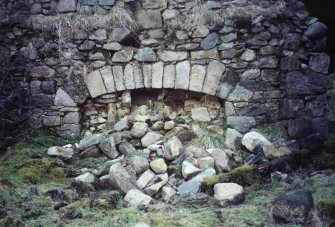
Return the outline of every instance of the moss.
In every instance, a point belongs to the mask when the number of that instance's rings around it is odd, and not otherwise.
[[[335,198],[332,198],[328,199],[324,199],[318,202],[320,203],[317,204],[317,208],[319,215],[319,216],[323,217],[323,216],[331,218],[331,219],[335,220]]]
[[[203,185],[207,187],[211,187],[220,182],[221,177],[218,175],[214,176],[205,178],[202,182]]]
[[[88,157],[83,159],[75,160],[72,164],[73,167],[78,169],[83,168],[97,168],[98,165],[105,163],[109,160],[107,157]]]

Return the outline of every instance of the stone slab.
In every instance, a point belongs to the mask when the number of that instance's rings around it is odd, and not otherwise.
[[[195,65],[192,67],[190,79],[190,83],[189,90],[195,91],[197,92],[201,92],[202,90],[203,85],[206,73],[206,67],[201,65]]]
[[[106,66],[100,69],[100,73],[104,82],[105,86],[106,89],[108,93],[112,93],[116,92],[115,84],[113,75],[111,66]]]
[[[113,66],[113,68],[112,68],[115,84],[116,89],[117,91],[121,91],[125,90],[125,86],[123,80],[123,71],[122,66]]]
[[[218,88],[220,84],[220,81],[222,76],[225,71],[225,65],[219,61],[215,60],[209,63],[205,79],[202,91],[204,93],[212,95],[215,95]]]
[[[176,70],[174,65],[166,65],[164,69],[163,83],[163,87],[166,88],[174,88],[175,82],[175,78]]]
[[[190,70],[190,62],[188,61],[182,61],[184,62],[179,62],[176,66],[176,74],[175,89],[179,89],[188,90],[189,86]]]
[[[158,62],[154,64],[152,64],[152,88],[162,88],[163,82],[164,65],[163,62]]]
[[[104,83],[99,70],[97,70],[85,75],[84,76],[84,80],[91,96],[93,98],[94,98],[107,93]]]

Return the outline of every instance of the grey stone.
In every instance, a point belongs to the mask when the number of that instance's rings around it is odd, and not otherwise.
[[[193,177],[202,171],[200,170],[202,169],[200,169],[196,167],[192,164],[186,161],[185,160],[182,164],[182,174],[185,179],[189,179]]]
[[[173,189],[171,187],[163,186],[162,189],[162,196],[163,200],[167,202],[170,201],[177,192]]]
[[[175,66],[171,64],[172,65],[166,65],[164,68],[163,85],[164,88],[174,88],[175,84],[176,71]]]
[[[237,34],[235,33],[229,33],[229,34],[222,36],[220,37],[222,38],[220,38],[223,43],[229,43],[235,41],[237,38]]]
[[[326,54],[315,54],[310,57],[309,64],[310,69],[314,71],[315,72],[319,73],[328,74],[329,67],[330,63],[330,56]]]
[[[163,158],[160,158],[156,159],[150,162],[150,166],[153,171],[158,174],[161,174],[166,173],[167,169],[167,166],[164,159]]]
[[[123,71],[122,66],[118,65],[117,66],[113,66],[112,70],[114,78],[115,86],[115,87],[117,91],[121,91],[125,90],[125,86],[123,80]]]
[[[124,198],[125,201],[130,205],[136,207],[142,205],[146,205],[150,204],[150,203],[152,199],[151,197],[145,194],[139,190],[137,189],[132,189],[130,190],[129,190]]]
[[[197,43],[188,43],[186,44],[182,44],[177,46],[177,50],[185,51],[186,50],[194,50],[198,48],[199,46],[199,44]]]
[[[257,79],[260,75],[260,69],[254,68],[256,69],[252,69],[246,70],[246,71],[242,73],[241,77],[245,79],[251,79],[249,80]]]
[[[46,126],[56,126],[61,124],[60,116],[43,116],[43,124]]]
[[[130,133],[132,137],[136,138],[140,138],[146,134],[148,128],[148,124],[147,123],[139,122],[135,122],[132,128]]]
[[[206,38],[201,41],[200,46],[202,49],[206,50],[211,49],[215,47],[218,41],[219,37],[217,33],[213,32],[211,33],[210,34],[206,36]]]
[[[205,178],[213,176],[217,173],[215,171],[213,168],[209,168],[202,172],[198,174],[198,175],[183,183],[177,187],[177,191],[181,194],[195,193],[199,192],[201,184],[201,183]]]
[[[40,93],[41,91],[41,81],[37,80],[33,80],[35,81],[31,81],[30,84],[29,89],[30,87],[30,92],[34,94],[36,93]]]
[[[29,103],[30,107],[40,108],[47,107],[51,106],[53,103],[52,96],[43,94],[34,94],[29,97]]]
[[[132,166],[135,171],[137,175],[139,175],[143,173],[147,170],[149,169],[149,163],[147,159],[146,158],[139,155],[132,155],[128,156],[126,160],[127,160],[127,164]]]
[[[326,90],[327,79],[325,75],[311,73],[306,75],[301,72],[289,72],[286,76],[286,91],[288,95],[310,95],[321,94],[325,92]]]
[[[197,92],[201,92],[206,73],[206,68],[205,66],[197,65],[193,65],[191,70],[190,81],[189,90],[195,91]]]
[[[166,9],[162,14],[163,20],[165,21],[173,19],[179,16],[180,14],[180,12],[178,10],[174,9]]]
[[[191,116],[194,121],[207,122],[209,122],[211,119],[208,112],[207,108],[203,107],[198,107],[196,108],[192,108],[191,111]]]
[[[228,117],[227,118],[227,124],[232,126],[233,128],[242,133],[244,133],[248,131],[251,128],[256,125],[256,122],[254,117],[242,116],[230,116]]]
[[[202,91],[204,93],[212,95],[215,95],[218,89],[220,82],[222,76],[225,71],[225,65],[218,61],[214,60],[210,62],[208,66],[206,75]]]
[[[104,83],[106,90],[108,93],[112,93],[116,92],[115,84],[113,75],[111,66],[106,66],[101,68],[100,69],[100,73]]]
[[[103,41],[107,39],[107,30],[105,29],[99,29],[95,31],[89,35],[89,39],[91,40],[98,41]]]
[[[142,28],[147,29],[161,28],[162,26],[162,19],[161,14],[159,10],[145,10],[139,9],[141,10],[137,10],[136,17],[138,23]]]
[[[118,162],[111,166],[109,172],[109,178],[113,186],[118,189],[121,193],[125,193],[124,194],[133,189],[136,189],[136,187],[135,183],[131,177],[121,163]]]
[[[208,9],[213,9],[211,10],[216,9],[220,9],[221,7],[221,3],[216,1],[207,1],[205,4]]]
[[[202,25],[198,26],[197,26],[195,30],[192,34],[192,37],[195,38],[201,38],[205,37],[209,34],[209,30],[206,26]]]
[[[232,49],[234,47],[234,43],[232,42],[228,43],[221,43],[218,48],[218,50],[223,51]]]
[[[97,0],[81,0],[79,1],[81,5],[86,5],[93,6],[99,1]]]
[[[94,183],[95,181],[95,176],[91,173],[87,172],[85,173],[84,173],[74,178],[76,182],[77,181],[85,183]]]
[[[242,145],[244,145],[249,151],[253,152],[256,148],[260,147],[264,147],[264,146],[272,143],[261,134],[253,131],[254,132],[249,132],[244,135],[242,139]]]
[[[243,187],[237,184],[233,183],[219,183],[214,185],[214,197],[218,202],[219,206],[225,207],[225,206],[233,204],[237,204],[242,203],[245,199]]]
[[[57,92],[56,93],[54,104],[58,106],[77,106],[77,105],[74,101],[68,94],[68,93],[61,88],[58,88]]]
[[[209,168],[214,168],[215,166],[214,162],[215,164],[214,158],[208,156],[208,157],[199,158],[197,159],[197,163],[199,167],[201,170],[205,170]]]
[[[37,57],[37,51],[35,47],[33,46],[32,42],[29,42],[27,47],[23,47],[20,49],[21,55],[22,55],[26,58],[30,60],[35,60]]]
[[[242,134],[238,132],[238,131],[234,129],[228,128],[226,132],[226,138],[225,143],[227,146],[229,148],[235,151],[237,151],[241,149],[241,146]]]
[[[75,12],[77,9],[77,1],[75,0],[61,0],[57,2],[56,7],[57,12],[61,13],[70,12]]]
[[[143,137],[141,138],[141,142],[143,147],[148,147],[150,145],[163,138],[164,137],[160,134],[155,132],[147,132],[147,134]]]
[[[177,63],[176,68],[176,76],[175,85],[175,89],[181,89],[188,90],[189,86],[190,70],[191,70],[189,61],[185,61]]]
[[[221,149],[215,148],[217,149],[207,149],[207,151],[214,160],[215,168],[215,169],[217,173],[228,172],[230,171],[230,167],[228,163],[229,159],[225,151]]]
[[[79,47],[78,49],[81,50],[92,50],[95,46],[95,42],[94,42],[90,40],[85,40]]]
[[[246,61],[250,62],[251,61],[255,60],[256,58],[256,52],[254,50],[248,49],[247,50],[246,49],[242,55],[241,55],[240,59]]]
[[[217,59],[217,61],[220,57],[219,58],[219,53],[217,49],[218,48],[211,48],[213,49],[197,51],[193,51],[191,52],[191,56],[192,60],[197,59],[201,60],[204,59]]]
[[[143,8],[150,9],[163,9],[167,8],[167,1],[165,0],[143,0],[141,1]]]
[[[243,50],[244,49],[229,49],[231,50],[222,51],[221,54],[222,58],[227,59],[232,59],[237,57],[242,54]]]
[[[88,57],[90,59],[88,60],[94,61],[101,60],[105,60],[105,59],[104,55],[100,52],[96,52],[94,53],[90,53]]]
[[[309,102],[308,101],[305,108],[306,114],[317,117],[321,116],[325,116],[326,113],[328,109],[328,103],[327,98],[323,95],[321,95],[314,98]],[[329,108],[330,110],[330,107]]]
[[[162,88],[163,84],[164,65],[165,64],[161,61],[160,61],[158,62],[153,64],[151,68],[152,68],[151,79],[152,77],[151,86],[153,88]]]
[[[163,50],[158,52],[158,55],[161,60],[165,62],[174,61],[180,61],[184,60],[188,57],[188,53],[183,51],[181,52],[182,51],[177,52],[175,51]]]
[[[104,83],[99,70],[95,70],[97,71],[94,71],[85,75],[84,76],[84,80],[86,84],[90,94],[92,98],[94,98],[107,93]]]
[[[73,124],[80,123],[81,118],[82,116],[80,112],[70,112],[66,114],[63,118],[63,123],[68,124]]]
[[[293,118],[302,116],[304,109],[304,103],[303,99],[285,99],[283,100],[282,111],[282,116],[285,118]]]
[[[47,66],[36,66],[31,69],[31,75],[33,78],[42,79],[49,78],[53,78],[55,75],[56,74],[55,70]]]
[[[124,81],[125,87],[127,90],[134,89],[135,89],[134,73],[134,69],[132,64],[130,63],[126,65],[124,71]]]
[[[110,42],[105,44],[104,44],[102,48],[106,50],[115,51],[119,51],[123,48],[122,47],[118,42]]]
[[[131,96],[130,91],[127,91],[127,90],[123,92],[121,98],[121,105],[124,107],[131,107]]]
[[[252,98],[253,94],[254,93],[249,90],[244,88],[244,87],[237,85],[233,91],[228,97],[227,100],[233,102],[245,101],[246,102],[250,100]]]
[[[134,51],[130,49],[125,49],[114,53],[113,58],[112,56],[112,61],[115,62],[125,63],[130,62],[133,57],[134,53]]]
[[[137,181],[136,184],[140,189],[142,189],[146,187],[155,176],[155,172],[154,174],[151,170],[146,170],[140,177]]]
[[[42,81],[41,85],[41,89],[43,93],[48,94],[54,94],[56,92],[56,88],[55,83],[54,81]]]
[[[81,125],[79,124],[64,124],[59,127],[57,127],[56,132],[62,137],[69,138],[73,138],[75,136],[79,136],[81,132]]]
[[[152,48],[146,47],[145,48],[141,48],[137,50],[137,52],[133,58],[140,62],[155,62],[157,60],[156,55]]]
[[[316,118],[301,118],[293,119],[288,121],[288,126],[287,131],[290,137],[294,139],[300,139],[314,134],[319,133],[323,136],[327,136],[328,134],[328,122],[326,118],[322,117],[318,117]]]
[[[265,57],[258,60],[256,63],[257,66],[262,69],[270,69],[277,68],[278,64],[278,61],[276,57],[274,56],[268,56],[270,57]]]
[[[152,84],[152,65],[144,64],[142,66],[143,77],[144,87],[147,88],[151,88]]]
[[[128,39],[130,36],[131,38],[131,31],[128,29],[124,27],[121,27],[113,29],[109,38],[110,41],[113,41],[121,43]]]
[[[126,156],[136,154],[137,152],[136,148],[134,148],[134,146],[130,143],[126,141],[124,141],[119,144],[118,149],[122,155]]]
[[[104,154],[109,158],[114,159],[118,157],[119,156],[119,152],[117,151],[115,141],[113,136],[109,136],[109,137],[103,140],[99,143],[99,147]]]
[[[62,147],[55,146],[48,148],[47,153],[50,156],[54,156],[67,159],[71,158],[74,154],[74,150],[72,148],[68,148]]]
[[[140,64],[137,62],[133,62],[133,67],[134,77],[135,87],[136,89],[143,88],[144,86],[144,80]]]
[[[106,138],[106,135],[104,134],[93,134],[95,135],[91,135],[87,136],[80,140],[78,147],[80,150],[84,150],[89,147],[94,145],[98,144]]]
[[[324,24],[320,22],[315,22],[308,27],[304,33],[304,36],[308,37],[308,38],[313,40],[321,38],[326,35],[327,31],[327,26]]]
[[[183,147],[181,141],[177,138],[179,137],[173,136],[166,142],[164,144],[165,149],[164,150],[164,158],[167,160],[173,160],[179,156],[182,152]]]
[[[113,6],[115,4],[115,0],[99,0],[99,5],[104,6]]]

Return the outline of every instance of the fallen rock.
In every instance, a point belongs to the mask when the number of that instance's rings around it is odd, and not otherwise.
[[[136,184],[140,189],[142,189],[146,187],[151,180],[155,177],[155,173],[154,173],[150,170],[148,170],[144,172],[137,181]]]
[[[119,152],[117,151],[115,141],[113,136],[111,136],[105,139],[101,142],[99,143],[99,147],[104,154],[108,157],[112,159],[114,159],[118,157],[119,156]]]
[[[62,147],[55,146],[48,148],[47,154],[50,156],[54,156],[67,159],[71,158],[74,154],[74,150],[72,148],[68,148]]]
[[[229,160],[227,155],[225,151],[220,149],[207,149],[207,151],[214,160],[215,164],[215,168],[217,172],[218,173],[230,171],[230,167],[228,163]]]
[[[264,145],[271,144],[271,142],[264,137],[264,136],[257,132],[249,132],[245,134],[242,139],[242,145],[244,145],[248,150],[252,152],[258,147],[263,147]]]
[[[274,143],[268,144],[263,146],[263,151],[266,159],[271,159],[277,158],[289,155],[296,154],[299,152],[299,146],[297,142],[298,141],[293,140],[291,141]]]
[[[147,147],[152,144],[153,144],[157,141],[162,139],[164,137],[160,134],[155,132],[147,132],[147,134],[141,138],[141,142],[143,147]]]
[[[80,141],[78,147],[80,150],[84,150],[89,147],[93,145],[99,144],[100,142],[104,140],[107,136],[106,134],[98,133],[100,134],[95,134],[86,136],[82,139]]]
[[[196,167],[192,164],[186,161],[185,160],[182,164],[182,174],[185,179],[189,179],[194,176],[201,172],[201,170],[200,169]]]
[[[152,196],[156,194],[168,181],[169,178],[167,173],[163,174],[161,174],[156,176],[152,181],[154,182],[153,184],[145,188],[144,191],[147,195]]]
[[[147,123],[139,122],[135,122],[130,132],[131,136],[135,138],[140,138],[146,134],[148,128],[148,124]]]
[[[181,141],[177,138],[179,137],[173,136],[164,144],[165,149],[164,152],[164,158],[168,160],[172,160],[176,158],[181,154],[183,147]]]
[[[197,159],[197,163],[200,169],[203,170],[210,168],[214,168],[215,167],[215,163],[214,158],[210,157],[202,157],[204,158],[199,158]]]
[[[132,206],[147,205],[152,201],[152,198],[144,193],[137,189],[133,189],[129,190],[124,198],[125,201],[129,203],[128,204]]]
[[[236,129],[238,131],[242,133],[245,133],[249,131],[252,127],[256,125],[256,122],[254,117],[244,116],[228,116],[227,119],[227,125],[229,125]]]
[[[191,116],[194,121],[207,122],[209,122],[211,119],[208,112],[207,108],[203,107],[196,107],[198,108],[193,108],[191,111]]]
[[[163,200],[167,202],[170,201],[173,196],[176,195],[177,192],[173,189],[171,187],[165,186],[163,187],[162,188],[162,196]]]
[[[150,166],[153,171],[159,174],[164,173],[166,173],[167,169],[167,166],[164,159],[163,158],[160,158],[156,159],[150,162]]]
[[[241,142],[243,135],[236,130],[234,129],[228,128],[226,132],[226,138],[225,142],[228,148],[233,149],[231,150],[237,151],[241,149]]]
[[[126,193],[130,190],[132,189],[136,189],[136,186],[131,177],[128,173],[126,169],[124,168],[122,164],[118,163],[116,163],[110,167],[109,176],[110,179],[113,186],[118,189],[121,193]]]
[[[243,187],[237,184],[233,183],[219,183],[214,185],[214,197],[217,201],[220,206],[224,207],[228,205],[242,203],[245,199],[245,197]]]
[[[94,183],[95,179],[95,176],[91,173],[87,172],[83,174],[76,177],[75,180],[78,181],[85,183]]]
[[[126,158],[127,162],[128,165],[132,166],[132,167],[136,173],[136,174],[140,174],[144,172],[149,169],[149,164],[147,159],[139,155],[131,155],[131,156]]]

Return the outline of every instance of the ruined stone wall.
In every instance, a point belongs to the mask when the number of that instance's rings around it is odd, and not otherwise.
[[[25,79],[25,84],[30,93],[29,98],[31,112],[29,121],[32,127],[49,126],[64,136],[81,133],[83,119],[91,119],[106,118],[99,123],[105,124],[108,119],[109,109],[120,109],[129,108],[130,91],[137,89],[161,89],[193,91],[216,97],[222,102],[226,123],[243,133],[258,124],[282,121],[286,125],[289,135],[295,139],[300,139],[308,147],[309,135],[318,140],[327,134],[327,101],[324,95],[327,89],[327,77],[330,58],[324,52],[327,41],[326,36],[327,27],[314,17],[310,17],[302,2],[294,1],[286,2],[280,12],[271,11],[273,5],[278,1],[261,1],[259,12],[248,14],[248,1],[233,1],[143,0],[139,1],[91,0],[36,0],[28,3],[31,15],[27,28],[19,27],[18,32],[14,29],[5,34],[7,43],[14,43],[3,47],[11,50],[14,56],[20,56],[26,60],[29,73]],[[61,27],[51,21],[60,21],[59,15],[64,15],[71,21],[79,20],[78,16],[90,18],[91,23],[93,15],[108,15],[113,14],[113,23],[108,23],[93,30],[88,26]],[[224,19],[218,18],[233,7],[247,10],[230,14]],[[130,21],[128,15],[133,15],[138,27]],[[95,126],[89,123],[85,127]],[[51,26],[55,27],[53,34]]]

